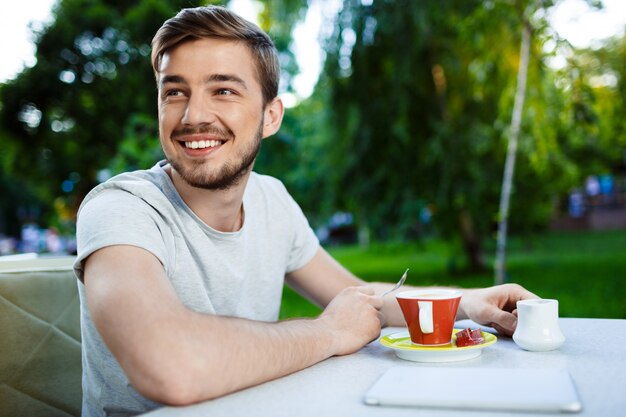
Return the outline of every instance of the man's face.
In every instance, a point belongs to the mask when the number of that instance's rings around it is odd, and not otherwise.
[[[238,183],[250,170],[259,149],[262,138],[272,133],[264,131],[264,112],[261,87],[255,75],[255,65],[251,53],[243,43],[206,38],[185,42],[164,54],[159,72],[158,86],[159,94],[158,100],[160,141],[166,157],[175,171],[191,186],[209,189],[226,189]]]

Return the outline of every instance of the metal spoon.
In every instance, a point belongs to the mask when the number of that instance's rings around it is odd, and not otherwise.
[[[407,277],[407,274],[409,270],[409,268],[408,267],[396,285],[391,289],[385,292],[380,296],[383,297],[388,294],[396,290],[401,287],[404,283]]]

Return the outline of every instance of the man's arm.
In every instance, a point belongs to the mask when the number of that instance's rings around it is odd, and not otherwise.
[[[270,323],[196,313],[182,305],[170,283],[160,262],[148,251],[132,246],[109,246],[97,251],[86,260],[84,280],[89,309],[97,329],[127,375],[131,383],[142,395],[159,402],[175,405],[188,404],[216,397],[306,368],[333,355],[352,353],[378,336],[380,329],[379,309],[382,303],[369,288],[347,288],[331,301],[327,299],[327,307],[318,318]]]
[[[367,286],[373,289],[376,294],[381,294],[387,290],[392,288],[393,284],[385,283],[368,283],[355,276],[327,253],[321,246],[312,260],[303,267],[287,275],[286,283],[298,293],[323,308],[344,288],[356,286]],[[382,298],[383,306],[381,310],[382,325],[404,326],[404,320],[393,292]],[[406,286],[399,290],[407,290]]]
[[[496,328],[499,333],[511,336],[515,329],[517,321],[516,310],[516,301],[526,299],[538,297],[517,284],[505,284],[481,289],[462,289],[463,295],[459,309],[457,319],[471,319],[478,323]],[[314,258],[304,267],[288,275],[287,283],[298,292],[322,307],[326,306],[333,296],[346,287],[362,285],[367,285],[375,290],[375,294],[381,294],[392,288],[394,284],[377,282],[373,283],[366,283],[352,274],[329,255],[324,249],[320,248]],[[405,285],[399,289],[383,297],[383,306],[381,312],[383,325],[396,326],[405,326],[405,321],[395,297],[396,293],[421,287]],[[428,287],[432,288],[444,288],[442,287]]]

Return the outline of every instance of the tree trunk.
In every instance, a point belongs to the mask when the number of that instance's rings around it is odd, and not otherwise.
[[[485,269],[485,265],[482,250],[482,246],[480,240],[476,234],[472,217],[467,209],[463,209],[459,214],[459,218],[462,240],[463,246],[471,271],[480,271]]]
[[[370,241],[370,229],[368,225],[361,225],[358,229],[358,243],[360,247],[365,248],[369,247]]]
[[[529,59],[529,55],[531,36],[531,30],[530,23],[524,19],[523,23],[521,47],[517,81],[517,85],[510,132],[501,193],[499,215],[495,269],[495,286],[505,282],[505,259],[508,219],[512,182],[515,166],[516,152],[526,91],[526,84]]]
[[[359,225],[357,231],[357,235],[358,245],[363,248],[367,248],[370,244],[371,230],[369,225],[366,219],[368,218],[365,210],[358,210],[358,219],[359,219],[358,223]]]

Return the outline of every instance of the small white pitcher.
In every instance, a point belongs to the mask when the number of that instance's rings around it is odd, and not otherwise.
[[[516,344],[523,349],[530,351],[550,351],[558,348],[564,343],[565,338],[560,329],[558,322],[558,300],[550,299],[531,299],[527,300],[522,300],[517,302],[518,321],[516,329],[513,335],[513,339]]]

